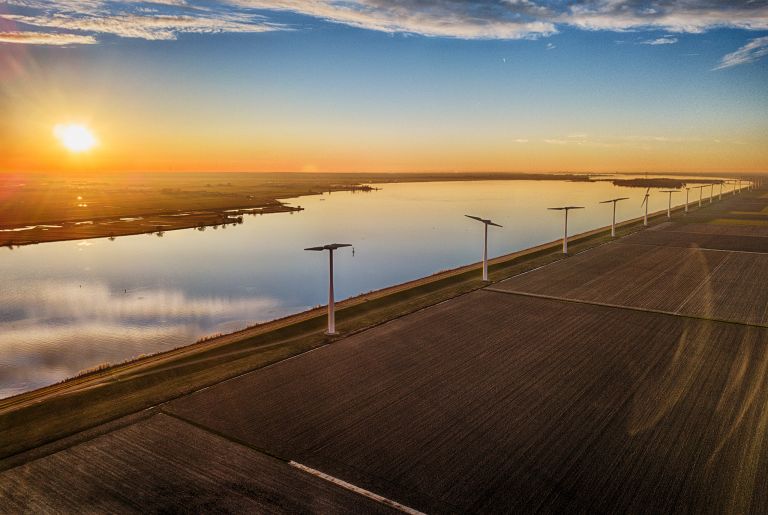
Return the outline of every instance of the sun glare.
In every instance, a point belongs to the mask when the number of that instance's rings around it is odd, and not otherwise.
[[[87,151],[91,149],[98,143],[92,132],[86,126],[79,124],[57,124],[54,128],[54,135],[65,148],[72,152],[78,153]]]

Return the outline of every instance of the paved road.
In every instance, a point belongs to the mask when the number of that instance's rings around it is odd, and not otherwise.
[[[768,199],[740,195],[674,221],[432,307],[161,406],[141,420],[0,473],[0,511],[149,511],[352,512],[419,511],[432,513],[522,511],[768,512],[768,288]]]

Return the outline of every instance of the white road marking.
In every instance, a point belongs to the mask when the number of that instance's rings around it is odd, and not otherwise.
[[[369,491],[319,471],[306,466],[294,461],[290,461],[289,465],[317,477],[353,492],[371,499],[380,503],[394,508],[405,513],[412,515],[425,515],[424,513]]]

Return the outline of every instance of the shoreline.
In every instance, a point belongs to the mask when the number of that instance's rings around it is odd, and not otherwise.
[[[337,337],[323,336],[326,307],[320,307],[249,327],[232,333],[199,340],[188,345],[85,373],[59,383],[0,399],[0,470],[6,460],[19,453],[163,403],[178,397],[320,347],[359,332],[486,286],[476,274],[482,264],[477,262],[350,298],[337,303],[337,323],[342,334]],[[560,251],[561,239],[491,259],[489,265],[491,284],[612,241],[609,225],[569,237],[572,253],[564,257]],[[617,239],[642,229],[642,216],[617,224]],[[666,209],[648,215],[651,226],[666,222]],[[679,206],[672,211],[678,217],[685,206]],[[693,212],[708,207],[697,208],[692,202]]]
[[[287,205],[282,201],[330,192],[370,192],[378,189],[374,185],[405,183],[422,183],[484,181],[525,181],[612,182],[616,185],[632,187],[668,187],[671,182],[683,184],[694,183],[723,182],[719,179],[672,179],[661,176],[643,179],[616,179],[621,174],[582,174],[570,173],[543,175],[511,173],[464,173],[460,174],[384,174],[352,174],[349,179],[356,179],[342,184],[329,183],[320,188],[315,185],[300,185],[297,190],[287,194],[264,197],[247,202],[224,203],[215,208],[203,209],[192,206],[162,209],[125,211],[115,215],[73,216],[56,219],[40,219],[30,218],[11,223],[0,224],[0,247],[10,248],[45,243],[103,238],[112,238],[143,234],[154,234],[161,238],[165,232],[186,229],[195,229],[203,231],[209,228],[217,229],[242,223],[243,216],[282,213],[291,213],[304,210],[300,205],[295,207]],[[337,174],[329,176],[334,180],[339,179]]]

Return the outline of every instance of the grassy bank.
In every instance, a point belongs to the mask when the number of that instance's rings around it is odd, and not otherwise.
[[[91,373],[68,381],[0,401],[0,458],[15,454],[183,395],[207,386],[327,344],[334,340],[322,334],[325,323],[325,309],[315,309],[231,334]],[[337,328],[345,335],[359,331],[485,286],[480,277],[478,263],[345,300],[338,305]],[[489,268],[491,282],[498,281],[561,259],[560,241],[493,259]],[[572,253],[578,253],[611,240],[609,230],[604,228],[570,238],[569,246]],[[619,237],[642,229],[642,219],[636,219],[618,226]],[[651,219],[653,224],[666,221],[665,213],[657,213]]]

